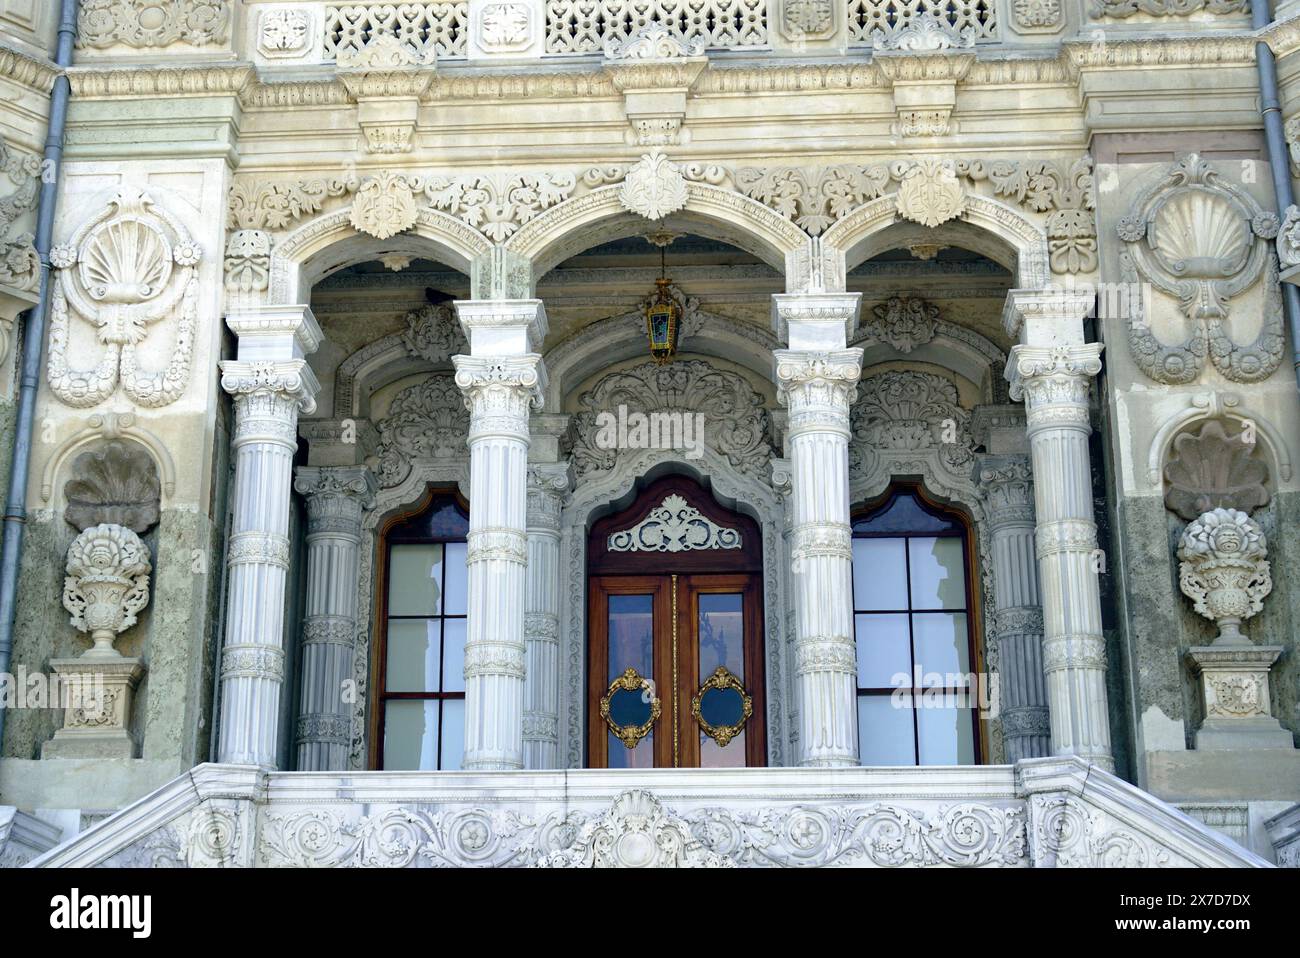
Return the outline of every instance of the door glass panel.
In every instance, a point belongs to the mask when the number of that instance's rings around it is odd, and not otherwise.
[[[858,720],[861,763],[865,765],[891,766],[916,764],[914,740],[913,717],[915,711],[909,706],[896,707],[893,695],[864,695],[859,697]]]
[[[943,675],[954,674],[966,675],[970,671],[968,631],[966,613],[916,613],[912,616],[917,665],[922,673]],[[945,686],[953,683],[944,681]]]
[[[963,540],[956,537],[917,537],[908,540],[913,609],[965,609],[965,573]]]
[[[385,770],[428,770],[437,768],[438,748],[438,700],[418,701],[388,701],[385,708],[384,765]]]
[[[904,540],[891,538],[856,538],[853,542],[854,608],[860,611],[888,610],[895,611],[908,608]]]
[[[609,683],[630,668],[643,678],[653,680],[653,596],[649,594],[608,595]],[[630,750],[612,730],[608,731],[607,762],[609,768],[651,768],[654,763],[654,728]],[[652,699],[648,692],[628,690],[615,692],[610,698],[610,716],[619,726],[640,725],[649,719]],[[624,716],[637,721],[623,721]]]
[[[855,621],[859,688],[889,688],[898,687],[895,677],[900,673],[909,677],[904,684],[910,686],[911,656],[908,627],[908,616],[904,613],[856,614]]]
[[[698,595],[699,615],[699,673],[702,680],[712,673],[720,666],[724,666],[743,682],[745,678],[743,652],[744,631],[742,593],[720,593],[716,594],[702,594]]]
[[[429,616],[441,614],[443,547],[441,543],[392,545],[389,556],[389,581],[388,614],[394,616]]]
[[[437,692],[439,688],[439,619],[390,619],[388,625],[386,680],[385,688],[389,692]]]

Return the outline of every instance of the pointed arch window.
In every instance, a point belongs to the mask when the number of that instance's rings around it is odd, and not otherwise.
[[[396,519],[382,532],[378,634],[376,730],[380,736],[375,765],[388,770],[459,769],[463,753],[465,690],[463,673],[468,589],[466,567],[468,520],[467,504],[455,494],[434,492],[415,514]]]
[[[926,501],[917,485],[894,486],[878,503],[859,512],[853,520],[853,566],[860,758],[863,765],[941,765],[974,764],[980,760],[979,711],[981,685],[978,680],[972,587],[970,533],[965,517]]]

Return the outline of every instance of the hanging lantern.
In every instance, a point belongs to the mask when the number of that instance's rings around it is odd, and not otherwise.
[[[647,335],[649,340],[651,354],[657,363],[662,365],[671,361],[676,352],[681,314],[680,308],[673,298],[669,289],[671,281],[662,277],[656,280],[657,292],[647,304],[645,310]]]
[[[644,308],[647,335],[651,354],[657,364],[663,365],[671,361],[676,353],[682,315],[682,307],[671,291],[671,280],[665,276],[665,248],[677,237],[666,230],[646,236],[647,240],[660,248],[661,260],[660,276],[656,281],[656,290],[647,301]]]

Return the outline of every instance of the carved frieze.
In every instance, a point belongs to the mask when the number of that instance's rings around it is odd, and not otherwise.
[[[1118,19],[1126,19],[1138,14],[1156,17],[1180,17],[1202,12],[1219,15],[1246,12],[1249,8],[1249,0],[1093,0],[1092,11],[1094,16]]]
[[[502,242],[538,214],[570,197],[576,184],[576,177],[570,173],[526,172],[506,171],[475,174],[450,177],[434,176],[427,178],[424,191],[432,207],[451,213],[496,243]]]
[[[153,0],[81,0],[78,11],[76,45],[82,48],[104,48],[120,45],[139,48],[164,47],[178,42],[201,46],[223,43],[229,39],[233,4],[228,0],[174,0],[164,3]]]
[[[152,197],[138,189],[123,188],[103,210],[76,230],[69,242],[51,249],[51,263],[55,269],[47,374],[51,389],[62,402],[75,407],[93,406],[112,396],[118,388],[140,406],[161,407],[177,400],[188,385],[193,354],[199,287],[197,268],[203,253],[180,221],[155,204]],[[97,367],[87,370],[73,369],[69,362],[73,316],[95,329],[102,351]],[[152,373],[139,369],[137,353],[154,326],[175,327],[170,357],[165,369]]]

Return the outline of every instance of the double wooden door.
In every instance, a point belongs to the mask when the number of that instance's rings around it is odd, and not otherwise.
[[[598,524],[593,531],[588,586],[588,765],[611,768],[763,766],[766,760],[761,571],[755,569],[759,546],[757,524],[724,510],[690,480],[675,478],[652,484],[626,513]],[[659,502],[669,503],[679,516],[707,508],[710,520],[737,533],[729,548],[612,554],[602,544],[619,541],[617,530],[651,516]]]

